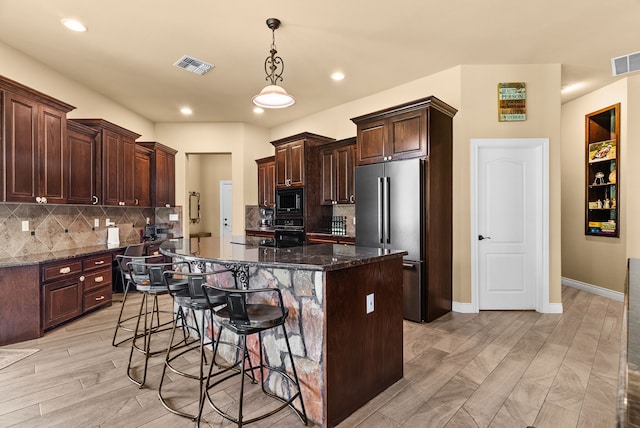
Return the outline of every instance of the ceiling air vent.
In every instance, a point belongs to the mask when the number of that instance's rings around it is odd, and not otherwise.
[[[613,77],[631,72],[640,71],[640,52],[634,53],[611,59]]]
[[[214,65],[205,62],[189,56],[185,55],[174,64],[174,65],[178,67],[197,74],[202,75],[206,73],[214,67]]]

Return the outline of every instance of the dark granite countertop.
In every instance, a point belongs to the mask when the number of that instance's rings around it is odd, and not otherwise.
[[[201,239],[199,244],[196,240],[169,239],[160,246],[161,253],[170,256],[175,256],[190,260],[201,260],[217,262],[227,264],[241,264],[299,269],[326,271],[335,270],[395,258],[400,258],[408,253],[403,250],[384,250],[375,248],[326,244],[310,244],[297,247],[279,248],[263,246],[264,238],[244,236],[235,236],[227,240],[221,240],[214,237]]]
[[[128,245],[139,244],[141,241],[130,241],[128,242],[122,242],[117,245],[110,245],[104,244],[50,252],[40,253],[22,256],[0,259],[0,268],[4,267],[25,266],[73,258],[83,256],[101,253],[107,251],[115,251],[126,248]],[[161,244],[162,240],[157,241],[145,241],[145,245]]]
[[[640,259],[629,259],[625,298],[625,306],[624,310],[619,369],[617,427],[640,427]]]

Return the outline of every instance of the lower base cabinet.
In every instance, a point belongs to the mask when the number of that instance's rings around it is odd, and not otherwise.
[[[63,322],[71,319],[81,314],[83,310],[83,285],[79,278],[75,278],[70,280],[58,281],[43,285],[42,291],[43,293],[43,329],[47,329]]]

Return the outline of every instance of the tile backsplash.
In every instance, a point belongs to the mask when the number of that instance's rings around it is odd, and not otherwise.
[[[156,208],[62,205],[20,204],[0,203],[0,243],[0,258],[14,257],[105,244],[107,239],[107,228],[105,224],[108,219],[119,227],[120,242],[137,241],[140,237],[140,231],[145,225],[148,217],[151,224],[167,224],[174,236],[182,236],[182,207]],[[169,221],[169,214],[178,214],[178,221]],[[94,226],[96,218],[100,226]],[[28,230],[23,232],[23,226],[27,226]]]

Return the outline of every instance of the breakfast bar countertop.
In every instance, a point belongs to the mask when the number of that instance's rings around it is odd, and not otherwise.
[[[245,236],[235,236],[230,239],[221,239],[213,237],[198,240],[192,239],[171,239],[164,241],[160,247],[161,253],[170,256],[177,256],[187,260],[211,260],[219,263],[242,264],[257,266],[283,267],[308,270],[331,271],[370,263],[374,261],[401,257],[407,253],[403,250],[386,250],[374,248],[344,245],[320,244],[312,244],[295,247],[279,248],[264,245],[264,238]]]

